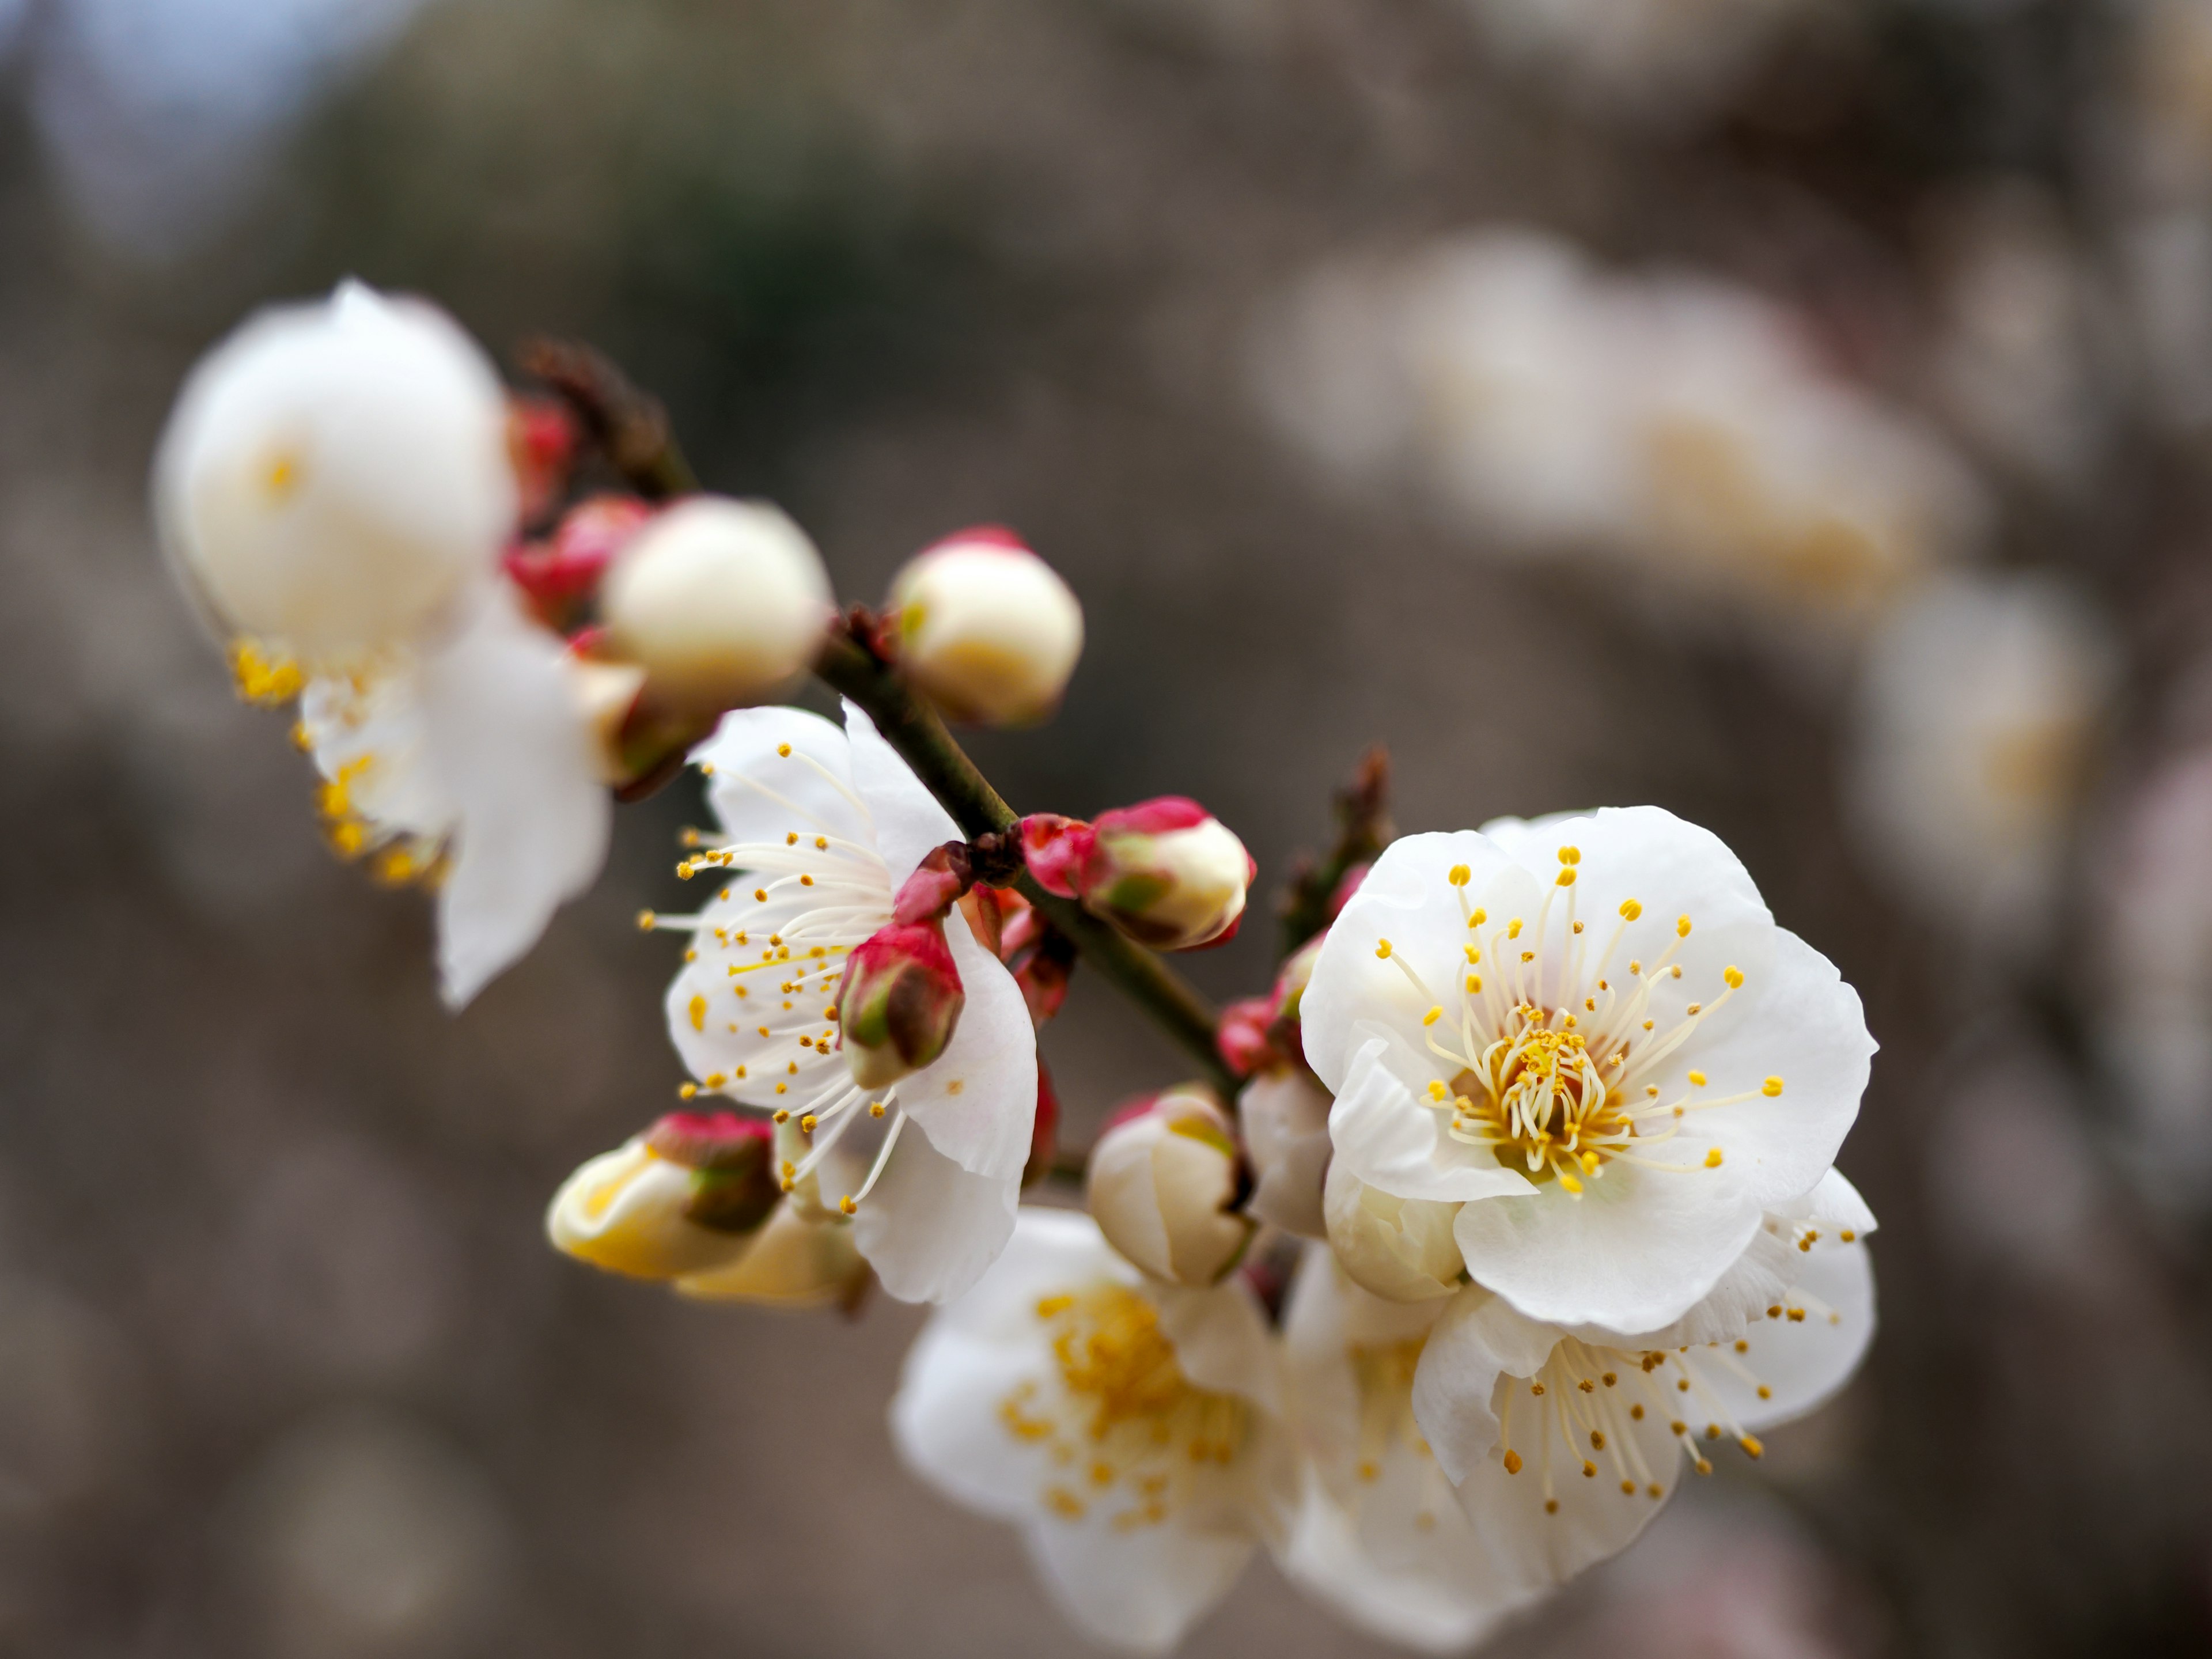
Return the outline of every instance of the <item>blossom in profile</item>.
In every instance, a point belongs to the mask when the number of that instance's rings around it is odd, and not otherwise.
[[[1869,862],[1901,893],[2002,955],[2028,951],[2049,938],[2075,820],[2114,683],[2118,654],[2107,627],[2086,599],[2044,576],[2018,576],[1936,584],[1887,621],[1871,641],[1861,669],[1847,793],[1851,823]]]
[[[894,921],[894,896],[932,851],[959,836],[953,822],[857,708],[848,703],[843,729],[819,716],[780,707],[732,711],[693,753],[720,827],[680,868],[710,890],[696,915],[646,917],[648,924],[687,933],[690,943],[665,1000],[672,1038],[696,1080],[689,1088],[769,1113],[787,1139],[780,1163],[787,1190],[850,1222],[854,1243],[894,1297],[941,1301],[970,1286],[1004,1246],[1012,1229],[1038,1097],[1035,1032],[1019,987],[955,908],[941,924],[965,999],[957,1029],[935,1060],[882,1087],[868,1087],[841,1046],[836,995],[851,954]]]
[[[1388,1201],[1445,1212],[1467,1273],[1528,1318],[1639,1333],[1669,1324],[1711,1291],[1758,1233],[1762,1215],[1800,1199],[1822,1180],[1856,1115],[1874,1050],[1856,995],[1824,957],[1774,921],[1744,867],[1717,837],[1658,808],[1638,807],[1401,838],[1386,851],[1331,930],[1300,1004],[1306,1056],[1333,1095],[1331,1182],[1352,1179]]]
[[[1018,538],[992,526],[958,532],[915,555],[895,577],[884,615],[902,673],[953,720],[1000,726],[1031,725],[1056,711],[1081,653],[1085,635],[1081,606],[1064,580]]]
[[[1854,1374],[1875,1332],[1874,1281],[1865,1237],[1874,1219],[1849,1183],[1832,1173],[1812,1193],[1761,1221],[1759,1246],[1679,1323],[1638,1337],[1529,1320],[1480,1285],[1469,1285],[1443,1307],[1415,1364],[1412,1407],[1423,1437],[1497,1569],[1520,1584],[1543,1589],[1563,1582],[1631,1543],[1687,1474],[1707,1474],[1729,1446],[1753,1461],[1765,1455],[1762,1432],[1807,1413],[1832,1397]]]
[[[1289,1413],[1307,1469],[1297,1524],[1278,1560],[1291,1581],[1358,1626],[1388,1640],[1435,1652],[1463,1651],[1503,1617],[1534,1599],[1540,1588],[1512,1573],[1481,1536],[1426,1443],[1413,1411],[1413,1379],[1443,1303],[1408,1304],[1376,1298],[1352,1282],[1325,1246],[1305,1252],[1284,1313],[1282,1336]]]
[[[546,1229],[556,1249],[606,1270],[640,1278],[672,1279],[732,1265],[746,1252],[782,1196],[773,1167],[773,1138],[767,1122],[726,1113],[670,1115],[623,1146],[586,1163],[563,1184],[549,1207]]]
[[[1135,1652],[1164,1652],[1225,1594],[1261,1544],[1285,1542],[1299,1494],[1298,1462],[1285,1424],[1279,1357],[1261,1309],[1238,1278],[1205,1290],[1151,1280],[1112,1250],[1086,1216],[1024,1207],[1006,1252],[967,1295],[935,1313],[908,1355],[890,1414],[894,1438],[909,1466],[951,1499],[1018,1527],[1044,1584],[1085,1633],[1103,1644]]]
[[[434,307],[347,283],[326,301],[264,311],[210,353],[187,380],[162,439],[153,479],[157,522],[172,566],[228,650],[241,695],[261,704],[299,703],[298,738],[323,775],[318,799],[334,848],[391,881],[428,881],[438,888],[440,962],[445,1000],[457,1008],[534,943],[559,905],[590,884],[605,854],[610,806],[599,775],[586,678],[558,639],[527,621],[500,574],[501,553],[518,508],[503,398],[492,365],[457,325]]]

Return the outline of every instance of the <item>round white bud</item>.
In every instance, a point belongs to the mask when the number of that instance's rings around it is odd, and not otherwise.
[[[1323,1185],[1323,1204],[1328,1242],[1348,1276],[1369,1292],[1391,1301],[1416,1302],[1452,1295],[1460,1285],[1464,1263],[1452,1230],[1459,1205],[1437,1201],[1402,1199],[1358,1181],[1340,1161],[1330,1164]]]
[[[652,694],[672,704],[708,712],[757,700],[789,681],[812,664],[834,614],[834,599],[828,574],[812,543],[787,514],[765,503],[700,495],[657,516],[625,546],[606,576],[601,599],[611,648],[646,669]]]
[[[892,583],[889,608],[897,628],[899,663],[907,678],[951,719],[992,726],[1024,725],[1044,720],[1056,708],[1081,653],[1085,637],[1081,606],[1066,584],[1045,562],[1001,532],[974,532],[941,542],[909,560]]]
[[[642,1136],[584,1164],[564,1182],[548,1207],[547,1236],[557,1249],[605,1270],[644,1279],[665,1279],[722,1268],[743,1255],[750,1242],[748,1235],[702,1227],[691,1218],[699,1184],[694,1171],[650,1150]]]
[[[1241,1260],[1255,1224],[1237,1212],[1238,1158],[1231,1121],[1210,1089],[1194,1084],[1167,1091],[1112,1123],[1101,1137],[1089,1160],[1086,1203],[1109,1244],[1137,1266],[1158,1278],[1198,1288],[1216,1283]]]
[[[226,635],[258,639],[312,662],[417,638],[445,619],[462,591],[493,574],[518,512],[517,484],[507,447],[507,400],[493,364],[453,319],[423,301],[389,298],[349,282],[325,301],[261,312],[208,354],[187,379],[159,446],[154,482],[157,525],[167,555]]]

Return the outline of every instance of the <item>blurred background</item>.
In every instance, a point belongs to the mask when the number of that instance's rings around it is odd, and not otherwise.
[[[1652,800],[1712,827],[1742,855],[1776,912],[1859,987],[1883,1051],[1843,1166],[1879,1212],[1883,1334],[1841,1401],[1670,1507],[1638,1546],[1501,1638],[1516,1656],[2203,1654],[2212,1638],[2212,0],[0,0],[0,1652],[74,1659],[1038,1653],[1078,1647],[1031,1583],[1013,1534],[938,1503],[896,1463],[883,1414],[918,1312],[878,1298],[855,1320],[705,1307],[590,1273],[541,1243],[542,1207],[562,1176],[671,1104],[681,1074],[658,1012],[674,947],[629,919],[670,899],[688,787],[623,812],[606,878],[460,1019],[436,1006],[424,905],[374,888],[327,854],[282,719],[243,708],[158,567],[143,502],[149,451],[185,366],[252,307],[355,276],[437,296],[498,352],[538,331],[588,337],[663,396],[711,486],[776,498],[817,536],[847,599],[870,599],[918,545],[979,520],[1017,526],[1083,597],[1092,644],[1056,724],[974,745],[1018,807],[1083,813],[1160,792],[1196,794],[1239,830],[1272,884],[1328,835],[1328,793],[1371,741],[1390,745],[1401,829]],[[1045,1045],[1079,1145],[1119,1097],[1175,1078],[1174,1054],[1082,977]],[[1283,1659],[1372,1652],[1259,1565],[1189,1650]],[[1220,996],[1265,987],[1269,927],[1191,964]]]

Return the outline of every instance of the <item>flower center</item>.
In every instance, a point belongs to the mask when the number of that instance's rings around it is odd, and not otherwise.
[[[1712,1145],[1698,1164],[1663,1163],[1647,1156],[1650,1145],[1680,1134],[1688,1114],[1783,1093],[1784,1079],[1769,1076],[1755,1089],[1709,1097],[1702,1071],[1675,1072],[1676,1056],[1703,1022],[1745,984],[1745,974],[1730,964],[1711,1000],[1689,1000],[1670,1028],[1660,1030],[1655,994],[1684,977],[1674,956],[1693,929],[1690,916],[1679,916],[1662,951],[1648,963],[1632,955],[1624,971],[1614,964],[1644,908],[1634,898],[1622,903],[1607,943],[1594,954],[1585,923],[1576,915],[1580,849],[1559,848],[1559,871],[1530,927],[1518,916],[1493,926],[1486,909],[1468,904],[1469,866],[1454,866],[1447,878],[1468,933],[1462,962],[1451,963],[1444,995],[1386,939],[1376,939],[1376,956],[1394,963],[1430,1006],[1422,1018],[1423,1042],[1442,1073],[1428,1084],[1426,1105],[1452,1115],[1448,1132],[1455,1141],[1489,1148],[1500,1164],[1579,1197],[1585,1180],[1618,1161],[1679,1173],[1720,1167],[1723,1154]],[[1564,928],[1553,927],[1554,904],[1564,896]],[[1670,1096],[1659,1079],[1676,1075],[1685,1079]]]
[[[1042,1297],[1034,1313],[1048,1329],[1060,1388],[1053,1392],[1026,1380],[1002,1400],[998,1413],[1011,1436],[1045,1449],[1057,1472],[1042,1492],[1047,1509],[1066,1520],[1082,1520],[1095,1504],[1112,1504],[1111,1523],[1121,1531],[1161,1523],[1180,1507],[1206,1469],[1231,1465],[1248,1437],[1251,1421],[1244,1401],[1197,1388],[1184,1376],[1152,1303],[1125,1285],[1109,1282]]]

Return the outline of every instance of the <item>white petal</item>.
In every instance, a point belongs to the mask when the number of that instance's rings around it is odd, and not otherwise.
[[[1403,836],[1387,848],[1329,931],[1299,1006],[1307,1062],[1332,1092],[1340,1093],[1354,1054],[1363,1041],[1356,1029],[1364,1021],[1379,1021],[1395,1030],[1416,1030],[1430,1002],[1391,961],[1376,957],[1377,942],[1387,939],[1440,999],[1450,997],[1463,966],[1462,946],[1471,939],[1447,877],[1455,865],[1469,866],[1469,899],[1504,880],[1516,898],[1501,902],[1525,902],[1530,915],[1541,895],[1493,843],[1472,831]]]
[[[1329,1131],[1337,1161],[1358,1181],[1401,1198],[1442,1203],[1531,1194],[1536,1189],[1522,1175],[1501,1167],[1489,1150],[1456,1141],[1443,1131],[1443,1115],[1428,1105],[1422,1092],[1429,1069],[1404,1042],[1382,1027],[1364,1023],[1354,1032],[1361,1040],[1329,1113]]]
[[[1764,982],[1747,982],[1747,1014],[1727,1032],[1711,1036],[1704,1031],[1681,1051],[1681,1064],[1703,1068],[1715,1093],[1759,1090],[1768,1076],[1783,1078],[1783,1093],[1772,1098],[1756,1092],[1747,1101],[1689,1115],[1676,1145],[1698,1154],[1716,1144],[1745,1179],[1755,1200],[1770,1208],[1807,1192],[1827,1170],[1856,1115],[1876,1046],[1866,1027],[1859,997],[1826,959],[1790,932],[1776,929],[1771,964]]]
[[[1318,1239],[1326,1235],[1322,1199],[1323,1178],[1333,1149],[1328,1124],[1332,1101],[1307,1073],[1298,1068],[1289,1068],[1253,1078],[1240,1097],[1239,1117],[1255,1171],[1255,1187],[1249,1208],[1259,1220],[1303,1237]]]
[[[1412,1398],[1414,1415],[1442,1470],[1455,1483],[1462,1481],[1498,1447],[1498,1425],[1492,1402],[1499,1376],[1524,1376],[1540,1370],[1561,1336],[1557,1328],[1524,1317],[1496,1296],[1477,1285],[1468,1285],[1447,1303],[1427,1340],[1416,1370]]]
[[[751,1103],[801,1111],[819,1107],[851,1085],[848,1066],[834,1047],[837,1030],[830,1015],[845,959],[842,953],[779,962],[769,939],[816,901],[805,890],[785,889],[757,903],[748,875],[721,872],[730,899],[710,898],[699,911],[705,925],[691,934],[690,959],[681,964],[664,998],[672,1042],[694,1076],[703,1082],[719,1074],[726,1081],[708,1086]],[[883,917],[890,917],[888,890],[883,894]],[[814,1039],[811,1046],[798,1046],[800,1034]]]
[[[890,1415],[894,1442],[910,1468],[962,1504],[1000,1519],[1027,1522],[1037,1511],[1042,1486],[1050,1476],[1036,1447],[1011,1434],[1000,1415],[1001,1405],[1026,1382],[1042,1389],[1052,1382],[1054,1370],[1049,1351],[1041,1341],[1016,1344],[981,1340],[939,1317],[930,1321],[908,1354]]]
[[[817,714],[782,706],[736,709],[723,714],[713,735],[690,750],[690,760],[708,773],[707,794],[724,832],[735,842],[778,843],[791,831],[823,834],[872,847],[874,830],[853,784],[847,735],[838,726]]]
[[[1200,1290],[1155,1282],[1146,1287],[1159,1311],[1160,1328],[1175,1348],[1177,1364],[1192,1383],[1212,1393],[1238,1395],[1278,1418],[1285,1412],[1279,1359],[1266,1318],[1243,1282],[1234,1277],[1221,1285]]]
[[[529,951],[561,904],[589,887],[605,860],[611,807],[602,783],[569,661],[558,641],[525,621],[504,595],[494,595],[460,635],[425,658],[419,669],[425,762],[457,810],[452,867],[439,896],[440,957],[444,999],[451,1008],[464,1006],[483,984]]]
[[[1102,1645],[1139,1653],[1164,1653],[1176,1645],[1193,1624],[1227,1594],[1255,1551],[1252,1537],[1242,1532],[1211,1532],[1171,1523],[1117,1530],[1108,1505],[1094,1505],[1082,1521],[1052,1520],[1027,1528],[1024,1537],[1042,1577],[1070,1618]]]
[[[1863,1237],[1877,1231],[1878,1221],[1859,1191],[1837,1170],[1831,1167],[1811,1191],[1798,1200],[1775,1206],[1775,1212],[1789,1218],[1808,1222],[1831,1235],[1845,1230]]]
[[[945,1053],[930,1066],[897,1084],[897,1102],[943,1154],[978,1176],[989,1178],[1019,1177],[1030,1155],[1038,1090],[1035,1030],[1018,987],[1006,967],[974,939],[963,913],[956,908],[946,919],[945,933],[966,996],[961,1017]]]
[[[1310,1480],[1291,1540],[1278,1564],[1293,1583],[1362,1630],[1389,1641],[1437,1654],[1462,1650],[1474,1643],[1504,1614],[1534,1597],[1531,1591],[1505,1582],[1449,1491],[1439,1481],[1432,1500],[1415,1508],[1395,1491],[1401,1456],[1367,1493],[1357,1520],[1314,1479]],[[1374,1535],[1387,1521],[1392,1535],[1379,1541]]]
[[[1651,1330],[1675,1320],[1711,1291],[1759,1229],[1761,1212],[1727,1167],[1675,1172],[1638,1168],[1615,1162],[1577,1197],[1550,1183],[1534,1197],[1487,1200],[1462,1206],[1454,1228],[1471,1278],[1497,1291],[1528,1316],[1564,1325],[1595,1324],[1625,1334]]]
[[[1039,1297],[1069,1291],[1104,1279],[1134,1288],[1142,1276],[1108,1246],[1092,1218],[1079,1212],[1026,1206],[1018,1209],[1015,1229],[1005,1251],[969,1292],[933,1315],[929,1328],[955,1329],[975,1340],[1018,1346],[1036,1346],[1039,1328],[1034,1307]]]
[[[1313,1459],[1325,1484],[1342,1500],[1349,1502],[1355,1489],[1363,1428],[1358,1382],[1351,1363],[1351,1348],[1425,1339],[1448,1302],[1403,1303],[1389,1301],[1361,1290],[1347,1278],[1328,1246],[1315,1244],[1304,1249],[1285,1311],[1282,1346],[1286,1400],[1301,1442]]]
[[[972,1174],[933,1148],[920,1125],[908,1125],[875,1188],[860,1205],[853,1224],[854,1242],[890,1295],[905,1302],[945,1302],[972,1288],[999,1255],[1013,1233],[1020,1176],[998,1179]]]
[[[848,700],[843,705],[854,782],[875,822],[877,846],[890,872],[895,886],[912,872],[927,854],[945,842],[966,839],[952,818],[878,732],[865,712]]]
[[[1813,1411],[1838,1391],[1856,1371],[1875,1332],[1875,1308],[1870,1253],[1863,1243],[1816,1249],[1802,1257],[1796,1284],[1781,1298],[1781,1306],[1804,1310],[1803,1320],[1759,1318],[1741,1334],[1748,1350],[1737,1354],[1730,1345],[1721,1350],[1729,1358],[1698,1364],[1699,1374],[1744,1428],[1756,1429],[1786,1422]],[[1762,1400],[1756,1390],[1763,1385],[1769,1394]]]

